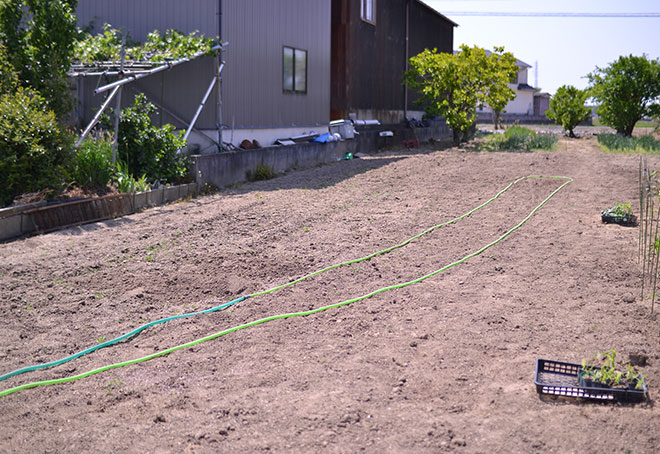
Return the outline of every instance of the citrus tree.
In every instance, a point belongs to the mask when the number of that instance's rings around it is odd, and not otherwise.
[[[557,89],[556,94],[551,98],[549,110],[545,113],[547,117],[563,127],[562,128],[568,132],[570,137],[575,138],[574,128],[580,123],[590,117],[591,111],[585,104],[589,95],[586,90],[582,90],[570,85],[563,85]]]
[[[631,136],[636,123],[645,116],[651,116],[660,115],[660,60],[650,60],[645,56],[636,56],[630,55],[620,57],[608,66],[604,68],[597,67],[592,73],[588,74],[590,94],[599,105],[597,111],[603,123],[612,127],[620,134],[627,136]]]
[[[418,90],[421,96],[417,103],[424,105],[428,114],[443,116],[452,130],[455,144],[468,140],[470,128],[475,124],[477,106],[483,103],[498,106],[503,102],[502,108],[507,102],[515,97],[514,93],[506,84],[516,75],[517,69],[513,55],[509,53],[504,53],[503,48],[496,48],[494,53],[487,53],[485,49],[463,45],[456,54],[442,53],[427,49],[410,59],[409,69],[404,76],[404,81],[409,87]]]

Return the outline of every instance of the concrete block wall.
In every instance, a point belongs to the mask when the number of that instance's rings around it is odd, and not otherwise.
[[[371,153],[388,146],[402,144],[404,140],[415,139],[424,142],[432,138],[438,140],[451,137],[451,131],[444,121],[433,121],[430,127],[418,128],[409,128],[404,125],[386,125],[364,126],[356,128],[359,134],[353,139],[327,143],[304,143],[288,146],[279,146],[250,150],[239,150],[207,155],[192,155],[192,167],[196,181],[202,188],[206,183],[220,188],[247,181],[247,172],[254,172],[259,164],[267,166],[278,174],[296,169],[310,168],[320,164],[334,162],[340,159],[347,153]],[[381,131],[392,131],[395,136],[386,138],[380,136]]]

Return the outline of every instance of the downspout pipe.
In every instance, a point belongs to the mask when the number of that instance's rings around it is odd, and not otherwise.
[[[409,18],[410,0],[406,0],[405,25],[405,61],[404,70],[408,72],[409,66]],[[408,92],[408,88],[407,84],[404,84],[404,104],[403,108],[404,116],[404,123],[406,122],[407,118]]]
[[[216,105],[217,115],[217,130],[219,149],[220,153],[223,149],[223,133],[222,129],[223,125],[222,108],[222,78],[223,56],[222,47],[218,53],[218,60],[216,69],[217,85],[217,101]],[[218,38],[222,43],[222,21],[223,17],[222,10],[222,0],[218,0]]]

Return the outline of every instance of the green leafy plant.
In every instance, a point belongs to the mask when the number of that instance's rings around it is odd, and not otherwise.
[[[628,137],[632,136],[635,124],[644,117],[660,115],[660,60],[649,60],[645,55],[641,56],[630,55],[621,57],[604,68],[596,68],[593,72],[587,75],[590,84],[589,93],[600,106],[597,111],[603,124],[613,127],[617,133]]]
[[[512,126],[506,130],[503,134],[497,134],[490,136],[480,148],[491,151],[526,151],[542,149],[548,150],[553,149],[557,142],[557,136],[550,134],[538,134],[534,131],[520,126]]]
[[[0,4],[0,39],[5,47],[8,62],[19,76],[18,81],[20,86],[34,90],[42,96],[49,108],[54,111],[59,119],[69,114],[71,103],[69,92],[67,75],[70,65],[74,43],[78,33],[76,25],[75,11],[78,0],[2,0]]]
[[[178,151],[186,144],[181,132],[175,132],[175,127],[169,124],[157,128],[152,122],[150,115],[156,111],[156,107],[147,101],[146,95],[140,94],[135,99],[133,106],[123,110],[119,124],[118,159],[124,162],[127,166],[124,170],[138,180],[144,176],[150,181],[163,180],[174,183],[182,181],[186,177],[188,169],[188,158]]]
[[[613,214],[622,215],[628,215],[632,214],[632,209],[631,204],[626,202],[627,203],[617,203],[612,209],[611,207],[611,211]]]
[[[216,41],[200,35],[196,31],[187,35],[175,30],[168,29],[162,35],[157,29],[149,34],[144,44],[132,41],[129,36],[126,43],[126,56],[128,60],[160,62],[190,57],[198,53],[211,54]],[[80,39],[76,42],[73,57],[76,62],[90,65],[97,62],[112,61],[119,61],[121,49],[122,35],[121,30],[113,29],[111,25],[106,23],[102,32],[95,35],[85,32],[80,32]]]
[[[547,117],[552,120],[566,130],[571,138],[575,138],[574,128],[582,122],[588,119],[591,114],[591,110],[585,106],[586,101],[589,96],[587,90],[582,90],[570,85],[563,85],[557,89],[556,93],[550,100],[550,107],[546,114]]]
[[[644,384],[644,377],[629,362],[625,365],[625,373],[618,369],[616,363],[616,351],[613,349],[605,352],[598,353],[589,361],[583,360],[581,375],[582,377],[591,379],[592,381],[608,387],[616,387],[620,386],[627,387],[631,386],[637,389],[642,389]]]
[[[144,192],[150,189],[150,185],[144,174],[137,179],[131,175],[128,171],[127,165],[121,161],[117,161],[114,167],[113,179],[117,184],[117,190],[121,193],[127,193]]]
[[[11,203],[14,198],[21,194],[59,187],[64,180],[64,166],[70,158],[70,148],[65,135],[61,132],[54,113],[48,109],[47,104],[43,97],[31,90],[20,87],[13,93],[0,95],[0,169],[0,205],[4,206]]]
[[[95,138],[87,137],[77,149],[73,156],[70,168],[70,175],[75,183],[80,187],[89,189],[105,187],[111,180],[113,175],[112,154],[113,143],[110,136],[103,134]]]
[[[515,93],[507,85],[515,76],[517,72],[516,60],[511,53],[505,53],[503,48],[496,48],[494,53],[488,53],[482,48],[462,45],[459,52],[452,54],[433,51],[427,49],[410,59],[409,64],[410,69],[404,74],[404,81],[409,87],[418,91],[421,95],[418,104],[423,105],[429,115],[442,115],[452,130],[455,144],[460,144],[468,139],[470,130],[475,123],[477,105],[487,102],[496,108],[503,108],[507,102],[515,97]]]

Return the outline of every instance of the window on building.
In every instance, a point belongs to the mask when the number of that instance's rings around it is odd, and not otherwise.
[[[285,46],[283,49],[283,90],[286,92],[290,92],[307,93],[307,51]]]
[[[376,5],[376,0],[361,0],[361,19],[365,21],[375,25],[376,21],[375,11]]]

